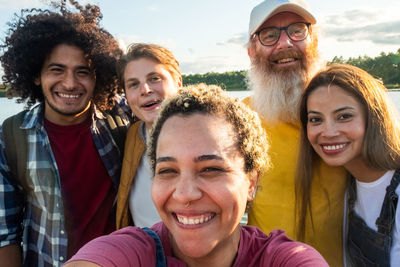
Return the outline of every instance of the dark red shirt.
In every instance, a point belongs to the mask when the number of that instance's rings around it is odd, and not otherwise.
[[[329,266],[320,254],[315,249],[308,245],[289,239],[282,230],[273,230],[267,237],[262,231],[255,227],[249,226],[238,226],[240,230],[240,240],[236,258],[232,264],[233,267],[272,267],[276,266],[285,267],[299,266],[306,267],[327,267]],[[156,255],[158,248],[151,236],[138,227],[126,227],[111,234],[94,240],[82,248],[69,262],[81,260],[92,262],[104,267],[123,266],[156,266]],[[154,225],[151,229],[154,230],[161,240],[163,250],[167,263],[168,267],[186,267],[188,264],[174,256],[171,244],[171,234],[162,222]],[[225,241],[221,241],[218,245],[221,249],[221,244]],[[214,249],[211,253],[219,250]]]
[[[104,165],[92,139],[92,135],[90,129],[91,119],[80,124],[68,126],[60,126],[45,120],[44,125],[48,135],[53,153],[57,164],[61,182],[61,189],[64,207],[65,221],[65,225],[68,236],[68,258],[74,254],[82,246],[89,241],[98,236],[112,232],[115,228],[115,219],[113,207],[116,195],[116,191],[113,186],[112,181]]]

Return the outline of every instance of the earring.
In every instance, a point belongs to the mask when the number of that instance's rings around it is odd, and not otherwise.
[[[192,201],[188,201],[185,205],[185,208],[188,208],[190,206],[191,202]]]
[[[251,189],[249,193],[249,195],[251,195],[252,200],[254,200],[256,193],[256,188],[252,187],[251,187]]]

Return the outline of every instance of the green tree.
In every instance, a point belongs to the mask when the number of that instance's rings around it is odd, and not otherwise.
[[[220,73],[211,72],[203,74],[197,74],[183,75],[183,85],[187,85],[199,83],[214,84],[219,86],[224,89],[231,91],[232,90],[248,90],[246,81],[246,77],[247,71],[244,70],[240,71],[232,71],[228,72]]]
[[[356,66],[366,71],[375,77],[382,80],[387,87],[398,87],[400,83],[400,49],[398,49],[396,53],[389,53],[387,54],[383,52],[377,57],[373,58],[366,56],[360,56],[356,58],[350,58],[346,60],[341,57],[334,57],[332,61],[328,64],[337,63],[344,63]]]

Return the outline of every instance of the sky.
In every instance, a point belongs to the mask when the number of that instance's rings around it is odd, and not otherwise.
[[[98,4],[103,14],[102,26],[117,38],[123,48],[133,42],[155,43],[166,47],[172,51],[180,63],[182,74],[231,71],[248,69],[250,64],[245,46],[247,35],[250,12],[262,0],[101,0],[80,0],[81,3]],[[350,57],[366,56],[373,57],[377,56],[382,52],[396,52],[400,47],[400,0],[337,0],[333,1],[307,0],[319,25],[321,34],[319,45],[322,56],[327,60],[331,60],[335,56],[341,56],[346,59]],[[0,40],[3,41],[8,28],[7,24],[21,8],[45,7],[43,0],[0,0]]]

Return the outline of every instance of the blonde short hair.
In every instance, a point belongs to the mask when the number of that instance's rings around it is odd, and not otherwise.
[[[124,88],[124,75],[125,69],[127,65],[130,61],[137,60],[142,58],[146,58],[154,61],[163,65],[166,69],[171,75],[175,82],[179,81],[181,78],[181,72],[179,67],[179,63],[174,56],[170,50],[161,46],[155,44],[139,43],[134,43],[128,46],[126,54],[119,59],[117,63],[117,71],[119,83],[122,88]]]

